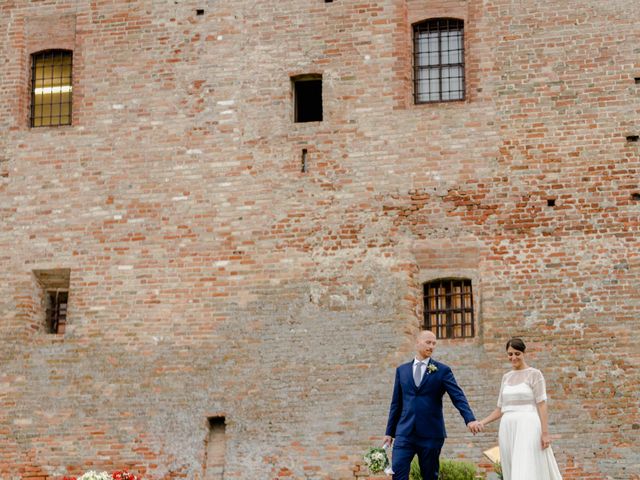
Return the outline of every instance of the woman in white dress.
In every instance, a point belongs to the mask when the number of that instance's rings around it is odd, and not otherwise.
[[[480,422],[483,426],[500,418],[499,439],[500,459],[504,480],[562,480],[554,455],[550,446],[551,442],[548,429],[548,420],[546,388],[544,379],[540,371],[527,365],[525,358],[526,346],[520,338],[513,338],[507,342],[507,354],[513,368],[503,376],[497,407],[494,411]]]

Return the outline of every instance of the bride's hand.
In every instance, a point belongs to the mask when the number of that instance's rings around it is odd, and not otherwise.
[[[541,443],[542,449],[545,449],[549,447],[551,443],[551,439],[548,433],[542,433],[541,438]]]

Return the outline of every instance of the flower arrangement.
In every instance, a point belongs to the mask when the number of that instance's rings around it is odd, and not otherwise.
[[[64,477],[63,480],[112,480],[112,476],[105,471],[101,472],[92,471],[88,471],[81,476],[76,479],[76,477]]]
[[[439,368],[435,365],[430,363],[430,364],[427,365],[427,374],[430,374],[436,372],[438,369]]]
[[[387,456],[385,448],[371,447],[364,456],[364,462],[370,472],[376,474],[385,471],[389,466],[389,460]]]
[[[105,471],[101,472],[89,471],[85,473],[79,477],[68,477],[64,476],[62,480],[142,480],[141,477],[135,475],[130,473],[125,470],[113,472],[111,475]]]
[[[141,477],[133,475],[125,470],[121,471],[118,471],[114,472],[112,476],[113,480],[141,480]]]

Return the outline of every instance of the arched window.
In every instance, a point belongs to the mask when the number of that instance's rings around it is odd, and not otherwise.
[[[475,336],[472,284],[470,279],[438,279],[424,284],[424,328],[433,332],[437,338],[447,339],[452,338],[466,338]]]
[[[463,100],[465,95],[464,48],[463,21],[457,19],[440,18],[431,19],[415,24],[413,28],[414,38],[414,89],[415,103]]]
[[[72,88],[72,52],[67,50],[47,50],[32,55],[31,108],[31,127],[71,125]]]

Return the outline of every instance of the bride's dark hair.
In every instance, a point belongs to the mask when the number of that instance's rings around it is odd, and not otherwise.
[[[524,353],[526,349],[526,346],[523,340],[519,338],[512,338],[507,342],[506,347],[506,351],[510,347],[514,348],[516,350]]]

